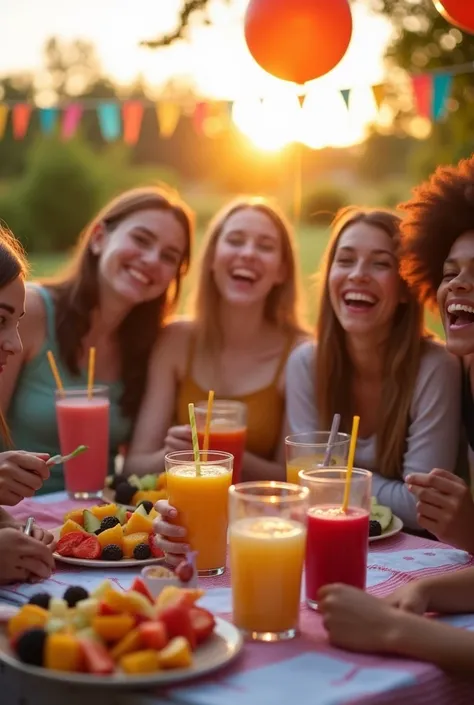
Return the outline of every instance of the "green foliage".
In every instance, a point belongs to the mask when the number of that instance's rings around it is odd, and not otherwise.
[[[328,183],[318,185],[313,189],[304,194],[302,201],[301,216],[303,222],[323,225],[331,222],[337,211],[350,203],[350,198],[347,191],[334,184]]]

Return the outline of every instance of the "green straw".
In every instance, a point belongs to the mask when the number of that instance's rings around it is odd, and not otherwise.
[[[196,470],[196,474],[198,477],[201,473],[200,462],[200,454],[198,438],[196,420],[195,416],[194,403],[189,403],[188,405],[189,417],[191,429],[193,450],[195,462]]]

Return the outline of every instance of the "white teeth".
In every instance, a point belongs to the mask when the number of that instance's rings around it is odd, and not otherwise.
[[[344,295],[344,301],[365,301],[372,304],[376,304],[376,299],[373,297],[367,294],[359,292],[349,292]]]
[[[232,276],[240,277],[243,278],[248,279],[252,281],[256,281],[257,277],[256,273],[249,269],[245,268],[237,268],[233,270],[232,271]]]
[[[465,304],[450,304],[447,308],[448,313],[452,314],[457,312],[459,311],[463,311],[472,314],[474,314],[474,307],[469,306]]]
[[[138,281],[142,283],[147,285],[151,283],[149,278],[141,272],[134,268],[128,268],[128,271],[131,276]]]

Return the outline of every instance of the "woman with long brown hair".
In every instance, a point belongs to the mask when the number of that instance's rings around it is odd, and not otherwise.
[[[316,341],[302,345],[290,357],[287,368],[287,410],[289,427],[292,433],[329,429],[334,413],[341,413],[341,431],[350,432],[353,414],[360,414],[361,422],[355,461],[357,466],[373,471],[373,493],[381,504],[389,506],[409,529],[418,529],[415,501],[404,482],[406,476],[414,472],[428,473],[439,464],[451,472],[455,471],[459,454],[460,398],[461,373],[458,361],[425,331],[423,306],[409,290],[399,273],[400,218],[390,212],[349,207],[339,213],[334,222],[322,269],[320,305]]]
[[[151,187],[125,192],[106,205],[86,227],[80,239],[76,254],[65,273],[56,278],[28,288],[25,317],[21,325],[23,350],[12,363],[9,377],[1,391],[2,407],[8,410],[7,417],[14,445],[26,449],[41,449],[54,455],[59,449],[54,400],[54,386],[46,353],[53,350],[65,386],[84,385],[86,378],[85,368],[89,347],[96,347],[96,381],[108,384],[110,399],[110,466],[120,446],[130,440],[145,389],[148,362],[165,320],[174,310],[180,291],[181,278],[187,271],[190,259],[193,224],[188,209],[176,195],[163,189]],[[62,468],[56,465],[43,489],[49,492],[64,489]]]

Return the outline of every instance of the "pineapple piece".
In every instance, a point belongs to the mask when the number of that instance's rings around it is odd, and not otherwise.
[[[192,651],[189,642],[183,637],[176,637],[171,639],[167,646],[158,653],[158,662],[160,667],[164,669],[186,668],[192,665]]]
[[[137,651],[134,653],[127,654],[120,659],[119,664],[121,668],[125,673],[132,674],[138,674],[151,673],[156,671],[159,669],[158,660],[158,652],[154,650],[149,649],[147,650]]]

